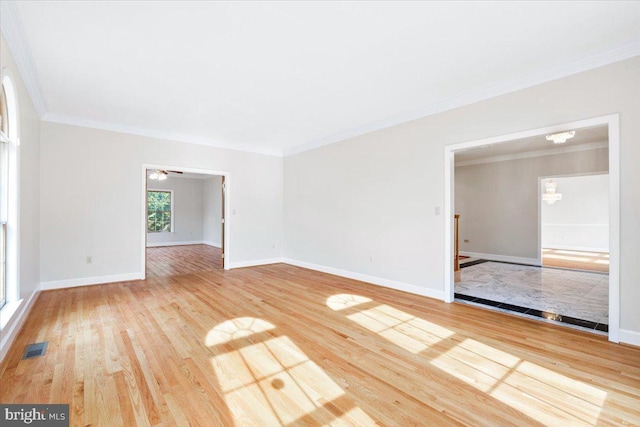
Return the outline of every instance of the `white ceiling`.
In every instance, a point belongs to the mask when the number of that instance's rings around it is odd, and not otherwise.
[[[566,131],[575,130],[575,136],[563,144],[556,144],[546,140],[546,135],[542,135],[524,138],[505,142],[497,144],[488,145],[461,151],[455,153],[455,162],[456,166],[476,163],[482,163],[489,161],[501,160],[516,157],[523,157],[522,155],[533,155],[537,154],[541,155],[556,154],[562,152],[577,151],[604,147],[608,147],[608,128],[606,125],[596,127],[577,129],[566,129]]]
[[[252,151],[282,155],[338,140],[640,54],[640,2],[366,2],[339,2],[43,1],[3,2],[3,31],[22,70],[33,75],[27,81],[45,120],[69,123]]]

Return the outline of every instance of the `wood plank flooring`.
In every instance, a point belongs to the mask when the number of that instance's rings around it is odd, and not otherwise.
[[[580,251],[554,249],[544,248],[542,253],[543,257],[543,266],[550,267],[555,267],[609,273],[609,253]]]
[[[178,275],[218,269],[222,269],[221,249],[208,245],[201,244],[197,245],[186,245],[176,246],[154,247],[146,248],[146,278]]]
[[[221,270],[152,278],[146,280],[42,292],[20,334],[0,368],[0,403],[70,403],[72,426],[161,426],[178,425],[211,426],[347,425],[430,426],[450,425],[495,426],[640,425],[640,348],[613,344],[597,336],[459,304],[450,304],[283,264],[227,271]],[[49,341],[46,356],[20,361],[26,343]]]

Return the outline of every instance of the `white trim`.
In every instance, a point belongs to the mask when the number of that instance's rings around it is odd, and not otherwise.
[[[0,27],[11,52],[19,72],[30,96],[39,118],[43,118],[47,111],[46,106],[39,81],[34,61],[31,54],[19,14],[16,9],[15,2],[9,1],[2,1],[0,4]]]
[[[619,341],[622,343],[628,344],[640,347],[640,332],[633,331],[624,329],[619,329]]]
[[[551,148],[549,149],[502,155],[487,157],[479,159],[457,162],[455,163],[455,167],[460,167],[472,165],[514,160],[528,158],[540,157],[567,153],[585,151],[606,148],[608,148],[608,142],[605,141],[601,142],[596,142],[570,146],[572,145]]]
[[[88,277],[75,279],[59,280],[55,281],[41,282],[40,287],[41,290],[47,290],[68,288],[93,285],[108,284],[119,282],[141,280],[145,279],[138,273],[130,273],[126,274],[122,274],[102,276]]]
[[[619,342],[620,316],[620,125],[619,114],[615,114],[605,118],[608,125],[609,141],[609,256],[609,312],[608,316],[609,320],[609,340],[613,342]]]
[[[8,328],[4,328],[0,332],[2,338],[0,342],[0,364],[5,357],[27,318],[40,292],[40,287],[37,287],[31,294],[27,301],[21,300],[24,303],[16,302],[20,303],[20,307],[16,310],[9,321],[7,321]]]
[[[202,245],[203,244],[214,247],[219,248],[221,248],[221,244],[220,242],[208,241],[202,241]]]
[[[147,169],[154,169],[169,170],[225,177],[224,206],[225,213],[224,232],[224,269],[229,270],[232,263],[231,253],[230,249],[231,245],[231,206],[232,200],[231,195],[232,185],[231,174],[227,171],[218,171],[203,169],[170,165],[143,163],[141,166],[142,170],[141,179],[141,212],[140,216],[142,224],[141,234],[142,233],[140,246],[141,250],[140,256],[141,262],[139,275],[143,281],[146,276],[146,258],[147,236],[147,228],[146,224],[147,218],[146,212],[147,204],[146,198],[147,182]]]
[[[455,187],[454,174],[455,168],[453,151],[449,151],[445,146],[444,155],[444,171],[445,175],[444,184],[444,257],[444,302],[451,303],[454,301],[454,285],[455,281],[454,270],[454,260],[455,256],[454,252],[455,248],[454,241],[455,236],[453,223],[450,219],[454,214]]]
[[[247,267],[251,267],[265,265],[274,264],[283,262],[283,258],[272,258],[268,259],[255,260],[247,261],[243,261],[231,263],[228,264],[229,269],[243,268]]]
[[[548,82],[634,57],[640,55],[640,40],[632,40],[632,41],[613,46],[578,57],[564,64],[550,67],[526,76],[503,82],[491,87],[479,89],[435,103],[418,110],[371,123],[333,135],[296,146],[284,149],[284,156],[292,155],[375,131],[474,103]]]
[[[554,133],[559,131],[604,125],[608,125],[609,159],[609,251],[610,255],[609,276],[609,341],[619,342],[620,314],[620,171],[620,142],[619,113],[608,115],[509,134],[449,145],[444,147],[444,244],[444,302],[453,302],[454,285],[453,268],[453,252],[452,248],[453,236],[452,228],[455,198],[453,185],[454,181],[454,153],[461,150],[493,144],[507,142],[528,137]],[[640,50],[640,40],[636,44]],[[538,247],[539,254],[542,248]]]
[[[460,251],[460,255],[467,256],[474,258],[484,259],[492,261],[497,261],[536,266],[540,266],[541,262],[536,258],[510,256],[495,254],[481,253],[464,251]]]
[[[287,258],[282,262],[292,265],[317,271],[364,282],[375,285],[389,288],[435,299],[443,299],[444,293],[440,290],[428,288],[402,282],[354,272],[316,264],[306,262]]]
[[[147,248],[152,247],[176,246],[190,245],[205,244],[205,242],[203,241],[178,241],[174,242],[161,242],[151,243],[147,242],[146,246]],[[151,234],[158,234],[156,233],[148,233]]]
[[[274,149],[259,147],[252,145],[216,139],[197,135],[165,130],[144,128],[136,126],[131,126],[84,119],[68,116],[61,114],[48,112],[42,117],[42,121],[102,130],[141,136],[157,139],[202,145],[223,149],[246,152],[271,156],[282,157],[282,151],[278,149]]]

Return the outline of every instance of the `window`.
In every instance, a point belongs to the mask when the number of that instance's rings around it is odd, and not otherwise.
[[[172,212],[173,204],[173,193],[169,190],[155,190],[147,192],[147,232],[173,232],[173,216]]]
[[[8,115],[8,107],[5,86],[4,88],[4,83],[1,88],[0,95],[0,136],[5,142],[8,141],[8,122],[9,124]]]
[[[7,301],[8,287],[7,270],[7,261],[10,249],[8,235],[11,228],[10,219],[10,212],[12,212],[9,205],[9,182],[10,178],[9,173],[11,149],[11,144],[17,140],[17,127],[15,99],[15,94],[11,80],[3,73],[0,88],[0,309],[4,306]]]

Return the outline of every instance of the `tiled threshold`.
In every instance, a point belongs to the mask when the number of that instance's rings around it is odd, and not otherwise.
[[[481,298],[455,293],[454,295],[456,302],[466,303],[483,307],[524,317],[532,318],[538,320],[542,320],[578,329],[600,334],[608,334],[608,325],[606,324],[580,319],[551,312],[544,311]]]

